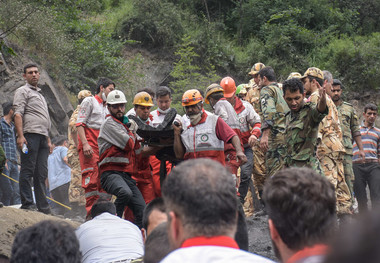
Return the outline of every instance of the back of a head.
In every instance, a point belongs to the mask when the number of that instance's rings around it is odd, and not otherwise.
[[[259,71],[258,75],[262,78],[266,77],[268,81],[274,82],[275,80],[276,82],[276,76],[274,71],[272,67],[268,66],[267,66],[263,68]]]
[[[327,263],[338,263],[342,262],[347,263],[355,263],[359,262],[372,263],[376,263],[380,262],[380,210],[363,216],[356,221],[346,225],[342,228],[338,236],[334,241],[331,247],[330,252],[327,256],[324,262]]]
[[[162,188],[162,193],[167,210],[176,213],[181,219],[185,228],[189,235],[194,236],[202,235],[207,236],[226,235],[236,230],[238,201],[237,200],[233,179],[228,170],[219,163],[209,159],[194,159],[186,161],[175,167],[167,178]]]
[[[143,215],[142,227],[147,230],[148,229],[149,221],[149,217],[153,210],[157,210],[163,213],[165,213],[165,205],[163,199],[160,197],[154,199],[149,203],[148,203],[144,210]]]
[[[16,236],[12,248],[11,263],[43,263],[47,262],[62,263],[77,263],[81,262],[81,254],[79,248],[79,243],[77,239],[72,226],[65,222],[61,221],[56,221],[46,220],[48,221],[43,221],[20,231]]]
[[[4,117],[5,115],[9,115],[8,114],[12,108],[13,106],[14,105],[10,102],[6,102],[2,104],[3,112]]]
[[[323,72],[324,80],[330,83],[333,83],[333,77],[331,73],[332,72],[330,72],[326,70],[321,71]]]
[[[269,218],[272,220],[281,238],[288,248],[294,250],[299,250],[305,247],[327,242],[328,238],[334,233],[336,222],[336,211],[335,192],[331,183],[325,178],[308,168],[300,168],[292,167],[277,172],[273,177],[269,178],[264,187],[263,197]]]
[[[172,251],[172,249],[170,245],[167,226],[167,222],[164,222],[157,226],[151,233],[147,238],[145,244],[144,263],[158,263]]]
[[[116,208],[114,204],[114,203],[102,198],[99,198],[94,204],[91,209],[90,214],[91,212],[91,218],[94,218],[99,215],[103,213],[107,212],[113,215],[117,214],[116,213]]]

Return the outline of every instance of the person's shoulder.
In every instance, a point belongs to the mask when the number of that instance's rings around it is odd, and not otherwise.
[[[273,263],[271,260],[255,254],[238,249],[234,248],[223,247],[215,246],[198,246],[194,247],[182,248],[176,250],[172,252],[160,262],[166,263],[175,262],[191,262],[204,263],[213,261],[214,262],[244,262],[257,263]]]

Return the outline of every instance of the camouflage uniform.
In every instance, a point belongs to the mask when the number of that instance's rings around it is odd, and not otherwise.
[[[81,170],[79,160],[78,151],[75,145],[72,137],[72,133],[76,133],[77,131],[76,123],[79,109],[80,105],[78,105],[76,109],[73,113],[69,121],[68,133],[68,137],[69,147],[67,155],[69,163],[71,167],[71,182],[69,190],[69,201],[73,203],[74,202],[78,203],[78,205],[85,205],[84,190],[81,185],[82,183]]]
[[[328,113],[328,107],[324,113],[320,113],[314,103],[309,102],[304,104],[298,112],[289,112],[286,116],[286,133],[287,155],[285,159],[286,167],[296,166],[301,167],[306,166],[311,168],[319,174],[324,175],[323,170],[319,161],[316,156],[316,151],[318,132],[319,125],[322,120]]]
[[[284,158],[286,154],[285,139],[285,116],[289,111],[288,106],[283,97],[283,91],[279,87],[277,83],[274,83],[262,88],[260,92],[260,103],[262,115],[262,130],[270,127],[270,132],[268,138],[268,150],[266,154],[266,169],[268,177],[272,176],[284,166]]]
[[[337,106],[338,113],[342,131],[343,135],[343,144],[346,151],[343,162],[345,179],[351,193],[351,198],[353,202],[353,189],[354,175],[352,166],[353,144],[352,145],[353,136],[360,136],[360,130],[358,118],[352,105],[346,102],[342,102],[341,104]]]
[[[329,111],[328,115],[323,119],[319,126],[319,137],[321,141],[317,148],[317,155],[324,171],[325,175],[335,188],[337,203],[337,214],[350,214],[352,205],[350,192],[345,180],[344,173],[343,162],[345,151],[344,147],[342,143],[343,137],[336,106],[328,95],[326,95],[326,100]],[[319,92],[315,91],[310,97],[311,102],[317,103],[319,96]]]

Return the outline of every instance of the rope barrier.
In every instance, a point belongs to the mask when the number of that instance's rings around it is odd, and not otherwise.
[[[72,210],[72,208],[55,200],[54,199],[49,197],[50,196],[46,196],[47,199],[54,202],[55,203],[62,206],[63,207],[69,210]],[[19,181],[16,180],[10,177],[3,173],[2,174],[2,175],[11,180],[19,184]]]

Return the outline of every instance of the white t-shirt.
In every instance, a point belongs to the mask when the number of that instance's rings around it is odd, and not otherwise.
[[[177,262],[186,263],[208,263],[212,262],[225,263],[237,262],[242,263],[272,263],[274,262],[268,259],[239,249],[226,247],[216,246],[194,246],[192,247],[181,248],[172,252],[161,261],[161,263],[179,263]]]
[[[110,262],[120,260],[135,259],[144,255],[144,248],[142,235],[138,227],[130,222],[108,213],[103,213],[93,219],[82,224],[75,232],[80,244],[80,248],[83,257],[82,260],[83,263],[99,262]]]

